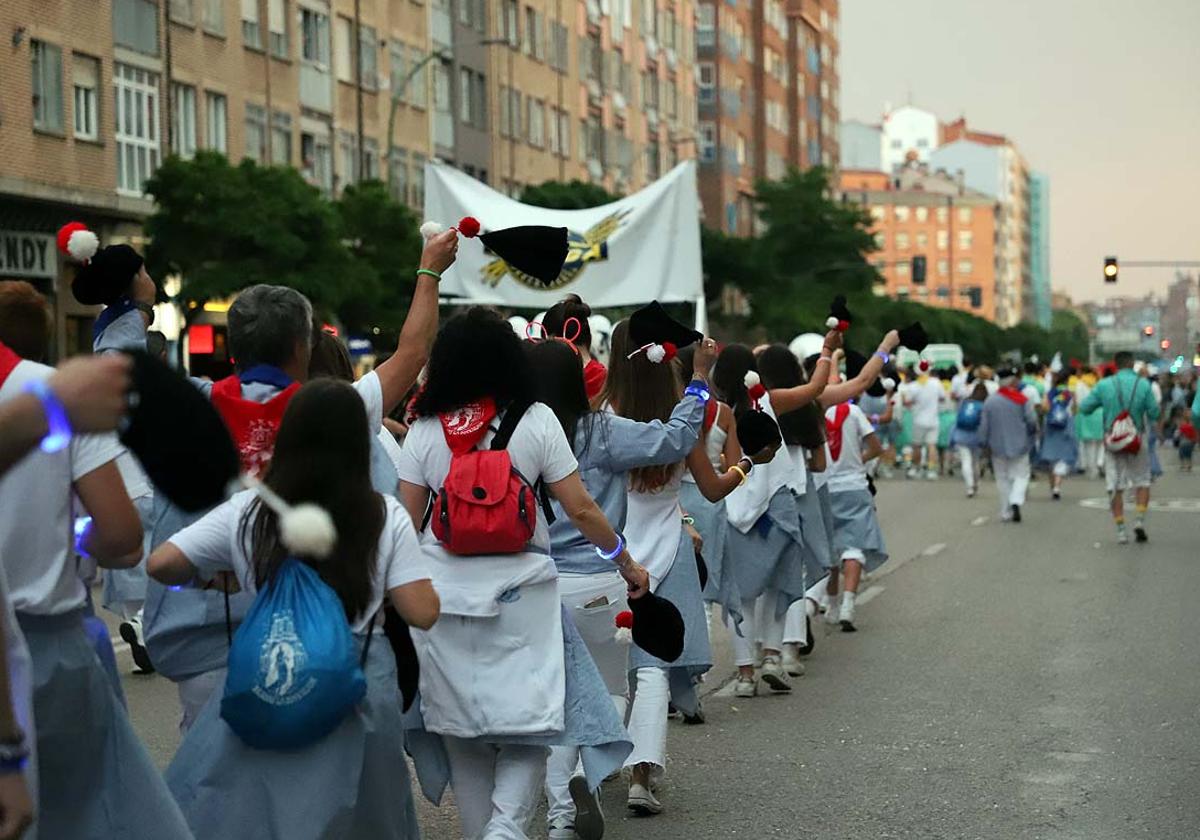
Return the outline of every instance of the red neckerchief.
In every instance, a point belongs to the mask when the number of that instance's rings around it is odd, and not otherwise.
[[[705,415],[703,421],[703,430],[706,432],[714,426],[718,417],[719,410],[719,406],[718,402],[715,398],[711,398],[705,406]]]
[[[23,359],[19,356],[2,342],[0,342],[0,386],[2,386],[12,371]]]
[[[843,426],[850,413],[850,403],[841,403],[835,407],[833,420],[826,418],[826,434],[832,460],[837,462],[840,458],[843,442]]]
[[[300,388],[300,382],[294,382],[266,402],[260,403],[244,399],[242,395],[242,383],[237,375],[232,375],[213,384],[210,400],[229,430],[237,448],[242,471],[256,477],[263,473],[273,454],[273,449],[281,420],[289,401]]]
[[[1027,397],[1020,391],[1010,386],[1003,386],[998,389],[998,393],[1020,406],[1024,406],[1027,402]]]
[[[589,400],[595,399],[603,389],[606,381],[607,369],[602,363],[595,359],[591,359],[585,366],[583,371],[586,395]]]
[[[491,397],[486,397],[476,402],[471,403],[453,411],[438,415],[445,438],[453,455],[463,454],[472,450],[485,435],[490,424],[497,414],[495,402]]]

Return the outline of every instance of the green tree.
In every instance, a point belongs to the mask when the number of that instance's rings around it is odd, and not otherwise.
[[[569,210],[590,208],[610,203],[622,197],[608,192],[603,187],[576,179],[569,182],[549,181],[525,187],[520,196],[521,203],[547,208]]]

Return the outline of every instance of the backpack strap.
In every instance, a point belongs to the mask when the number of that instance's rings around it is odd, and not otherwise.
[[[373,631],[378,613],[378,609],[372,616],[367,629],[367,635],[364,644],[360,660],[360,668],[365,669],[373,635]]]
[[[518,424],[525,413],[532,405],[532,401],[513,401],[507,408],[498,430],[491,443],[490,449],[496,451],[506,449]]]
[[[230,597],[227,586],[222,586],[224,601],[224,613],[227,638],[227,648],[231,650],[233,634],[231,619]]]

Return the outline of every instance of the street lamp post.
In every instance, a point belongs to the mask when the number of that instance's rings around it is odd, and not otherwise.
[[[444,49],[438,49],[430,52],[410,70],[391,93],[387,131],[388,165],[388,183],[389,193],[394,191],[395,170],[393,165],[396,146],[394,135],[394,129],[398,106],[403,95],[411,81],[431,62],[435,60],[450,60],[452,56]],[[486,38],[474,43],[480,46],[504,43],[508,43],[507,39],[501,38]]]

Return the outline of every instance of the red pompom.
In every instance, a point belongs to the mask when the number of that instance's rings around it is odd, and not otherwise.
[[[921,360],[918,367],[921,372],[925,372],[929,370],[931,366],[929,360]]]
[[[664,357],[663,361],[669,361],[673,359],[677,356],[678,350],[677,346],[673,343],[669,342],[663,342],[661,346],[664,348]]]
[[[56,244],[59,251],[64,254],[70,256],[68,245],[71,234],[80,230],[87,230],[87,226],[83,223],[75,221],[76,222],[70,222],[62,226],[57,233]]]
[[[619,613],[615,616],[614,623],[617,628],[628,629],[632,629],[633,625],[633,613],[628,610]]]
[[[462,218],[458,224],[457,229],[462,236],[469,238],[474,238],[480,232],[481,226],[479,222],[475,217],[467,216]]]
[[[846,332],[850,327],[850,322],[844,319],[838,320],[837,329],[840,332]]]
[[[753,386],[746,390],[751,400],[756,402],[767,394],[767,390],[765,386],[760,383]]]

